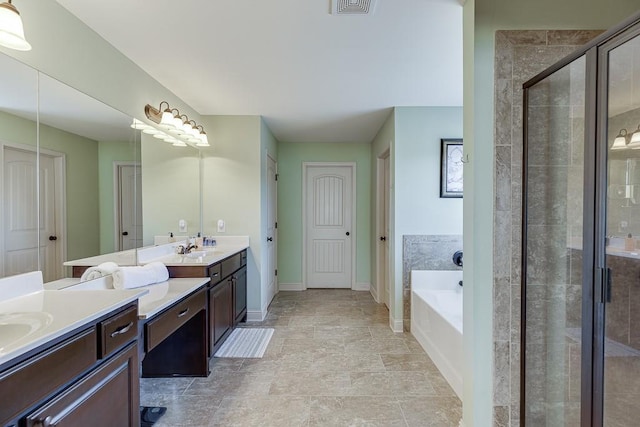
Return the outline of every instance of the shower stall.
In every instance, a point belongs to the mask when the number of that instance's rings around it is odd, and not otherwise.
[[[521,425],[526,426],[640,426],[640,14],[616,27],[524,84],[523,245],[522,284]]]

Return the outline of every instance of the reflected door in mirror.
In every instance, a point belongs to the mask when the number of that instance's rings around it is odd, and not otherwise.
[[[141,208],[142,204],[141,193],[141,171],[139,165],[131,164],[121,164],[117,166],[118,170],[119,190],[118,200],[119,212],[119,225],[117,228],[119,231],[119,246],[118,250],[127,250],[142,246],[142,215]]]

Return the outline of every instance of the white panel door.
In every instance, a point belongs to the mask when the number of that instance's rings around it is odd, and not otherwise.
[[[265,296],[265,302],[268,303],[272,300],[276,293],[277,288],[276,265],[277,231],[276,223],[277,219],[277,185],[276,181],[277,167],[275,160],[267,155],[267,175],[268,183],[267,206],[267,264],[268,284]]]
[[[119,215],[118,213],[119,250],[127,250],[142,246],[142,210],[141,187],[141,169],[139,165],[118,165],[119,183]]]
[[[38,234],[37,177],[36,153],[5,147],[4,152],[4,189],[3,230],[4,236],[3,276],[9,276],[26,272],[38,270]]]
[[[40,154],[40,219],[40,231],[39,235],[40,243],[41,268],[43,273],[43,278],[45,282],[53,281],[62,278],[62,262],[58,252],[62,250],[63,238],[57,230],[58,217],[61,215],[61,206],[57,206],[62,200],[57,192],[61,190],[56,187],[56,171],[54,157],[42,154]]]
[[[334,166],[306,165],[305,211],[306,237],[305,251],[306,257],[306,288],[352,288],[353,229],[352,228],[353,202],[353,185],[354,165]]]
[[[381,236],[382,250],[382,267],[384,286],[384,293],[383,300],[388,309],[390,305],[390,292],[389,285],[390,281],[389,274],[390,267],[389,250],[389,227],[390,205],[390,190],[391,186],[390,181],[390,156],[386,156],[384,160],[383,204],[383,236]]]
[[[41,215],[38,215],[36,172],[37,166],[35,152],[4,146],[4,202],[3,217],[4,249],[2,259],[3,268],[2,275],[8,276],[41,269],[45,283],[60,278],[61,262],[58,258],[58,246],[63,244],[56,234],[56,216],[59,215],[56,204],[56,186],[54,157],[41,155],[40,160],[40,203]],[[40,255],[40,264],[37,260]]]

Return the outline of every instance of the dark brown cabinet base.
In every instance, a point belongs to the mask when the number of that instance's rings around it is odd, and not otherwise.
[[[83,426],[88,425],[100,427],[123,426],[139,426],[139,366],[136,322],[131,323],[131,313],[137,313],[137,304],[131,304],[109,314],[33,351],[22,360],[0,372],[0,425],[37,427],[46,425],[67,426]],[[112,331],[119,331],[116,335]]]

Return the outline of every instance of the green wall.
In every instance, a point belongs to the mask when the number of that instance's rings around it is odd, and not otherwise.
[[[98,146],[98,166],[99,182],[100,232],[100,253],[109,253],[115,251],[115,232],[114,179],[114,162],[132,162],[139,161],[140,157],[140,144],[136,144],[132,142],[110,141],[99,141]]]
[[[370,202],[371,192],[371,143],[309,143],[279,142],[278,149],[278,279],[280,284],[302,284],[302,251],[303,247],[302,232],[302,162],[356,162],[356,168],[356,283],[371,284]]]
[[[261,270],[263,254],[263,236],[261,226],[262,157],[261,148],[263,143],[261,134],[262,128],[262,120],[260,116],[205,116],[203,120],[211,146],[202,150],[203,198],[203,215],[204,231],[207,235],[250,236],[250,247],[248,253],[247,275],[248,283],[247,307],[249,319],[260,320],[255,318],[262,312],[262,285]],[[220,218],[226,222],[226,233],[218,233],[216,224]]]

